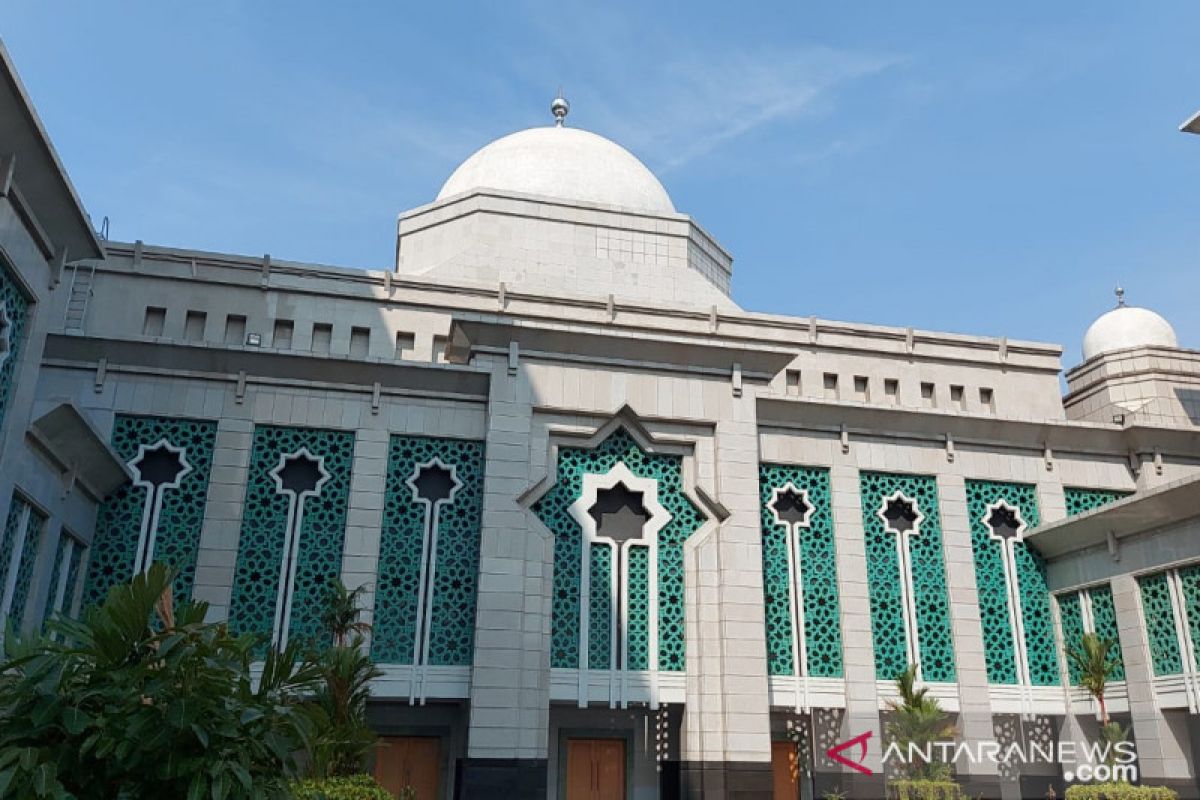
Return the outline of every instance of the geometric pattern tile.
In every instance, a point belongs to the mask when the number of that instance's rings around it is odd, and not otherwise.
[[[904,620],[902,579],[897,548],[897,534],[886,528],[878,513],[888,499],[898,492],[916,503],[923,517],[919,525],[919,533],[908,537],[916,618],[919,665],[923,679],[930,682],[953,682],[956,676],[941,526],[936,481],[932,476],[863,472],[860,477],[873,639],[877,679],[893,680],[908,667],[908,643]]]
[[[1111,676],[1112,681],[1125,681],[1125,671],[1112,591],[1110,585],[1092,587],[1089,591],[1091,601],[1094,630],[1098,637],[1111,640],[1115,643],[1110,652],[1110,657],[1115,658],[1116,665]]]
[[[1131,495],[1130,491],[1103,489],[1096,489],[1073,487],[1064,487],[1064,494],[1068,518],[1072,517],[1101,507]]]
[[[439,506],[430,638],[429,665],[470,665],[472,661],[478,579],[483,482],[484,443],[467,440],[394,435],[390,441],[375,598],[371,652],[376,663],[412,664],[423,544],[425,537],[427,503],[417,500],[407,482],[422,464],[438,459],[454,469],[460,485],[452,500]]]
[[[1193,644],[1193,663],[1200,663],[1200,564],[1177,568],[1185,613],[1188,624],[1188,632]]]
[[[997,541],[988,525],[989,508],[1000,502],[1016,510],[1029,530],[1041,523],[1033,485],[969,479],[966,484],[978,594],[989,683],[1016,684],[1018,679],[1014,632],[1010,623],[1009,590],[1006,581],[1003,548],[1011,546],[1020,606],[1019,612],[1024,633],[1024,655],[1027,660],[1030,683],[1038,687],[1060,684],[1059,666],[1043,558],[1019,537],[1006,542]]]
[[[1080,649],[1085,632],[1093,632],[1101,639],[1111,639],[1116,643],[1109,651],[1110,658],[1115,660],[1116,664],[1110,680],[1119,681],[1124,680],[1125,676],[1111,588],[1106,584],[1057,596],[1063,649]],[[1069,678],[1072,685],[1078,685],[1079,672],[1073,661],[1066,658]],[[1088,631],[1084,621],[1083,602],[1089,602],[1092,616],[1092,630]]]
[[[134,462],[142,445],[150,447],[163,440],[182,451],[191,470],[182,475],[178,487],[161,490],[161,508],[155,533],[153,560],[165,563],[177,571],[173,593],[177,603],[190,600],[194,582],[196,563],[210,479],[217,425],[214,421],[148,416],[116,415],[110,444],[125,463]],[[148,490],[146,486],[128,482],[111,494],[98,513],[91,560],[84,589],[84,605],[101,603],[112,586],[127,583],[133,576]]]
[[[1176,619],[1166,571],[1138,577],[1143,610],[1153,669],[1155,676],[1175,675],[1183,672],[1182,660],[1176,626]]]
[[[328,643],[330,635],[321,629],[320,618],[332,578],[340,578],[345,533],[346,515],[355,438],[353,432],[268,425],[255,426],[229,614],[229,629],[236,634],[253,633],[269,638],[274,627],[291,498],[279,490],[275,473],[285,458],[304,449],[319,460],[330,479],[320,485],[319,494],[306,498],[298,532],[297,555],[287,638],[314,645]]]
[[[551,641],[551,666],[557,668],[579,668],[582,527],[570,512],[570,506],[582,496],[584,474],[606,475],[621,462],[635,477],[656,480],[658,501],[670,513],[670,520],[658,533],[658,666],[659,671],[681,671],[685,669],[684,592],[683,542],[707,520],[682,491],[682,456],[643,452],[629,433],[619,427],[594,448],[559,447],[555,483],[531,508],[554,537],[554,558]],[[629,668],[648,663],[647,588],[642,577],[642,585],[629,585]],[[607,648],[589,648],[589,668],[608,668]],[[594,619],[598,612],[597,597],[606,593],[594,591],[591,595],[589,640],[595,640]],[[592,587],[597,585],[606,576],[593,571],[590,577]],[[636,568],[644,576],[648,570],[631,561],[631,574]],[[605,568],[589,555],[591,566]],[[593,552],[604,548],[593,544]]]
[[[839,600],[828,469],[793,465],[764,463],[760,465],[760,501],[763,559],[763,576],[767,642],[768,672],[772,675],[796,675],[793,659],[794,632],[791,615],[791,583],[789,579],[787,538],[789,525],[778,523],[770,506],[776,489],[791,485],[804,492],[812,509],[806,525],[799,530],[803,595],[803,620],[807,675],[814,677],[842,677],[843,671]]]
[[[1075,649],[1079,648],[1086,632],[1082,612],[1082,593],[1077,591],[1057,596],[1059,609],[1060,625],[1064,650]],[[1067,658],[1066,662],[1071,685],[1078,685],[1079,679],[1079,671],[1073,659]]]
[[[13,278],[2,258],[0,258],[0,438],[3,438],[6,411],[15,389],[15,378],[24,338],[24,333],[29,302]]]

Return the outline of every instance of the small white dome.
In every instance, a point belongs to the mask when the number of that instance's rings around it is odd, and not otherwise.
[[[472,191],[486,189],[539,195],[561,200],[594,203],[656,213],[674,213],[674,207],[664,187],[647,167],[628,151],[606,138],[577,128],[561,127],[539,127],[516,132],[492,142],[476,152],[458,167],[441,188],[437,200]]]
[[[1142,346],[1178,347],[1178,341],[1174,329],[1162,316],[1146,308],[1122,305],[1099,317],[1086,331],[1083,341],[1083,357],[1085,361],[1102,353]]]

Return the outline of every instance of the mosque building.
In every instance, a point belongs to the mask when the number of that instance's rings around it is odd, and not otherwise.
[[[1200,798],[1200,351],[1181,346],[1168,320],[1119,298],[1083,335],[1083,362],[1063,371],[1060,345],[996,338],[744,311],[731,296],[733,257],[706,228],[678,209],[653,173],[618,143],[569,125],[566,100],[555,99],[549,124],[501,137],[464,160],[428,204],[399,214],[394,266],[368,271],[101,238],[95,231],[7,55],[0,51],[0,613],[27,631],[54,613],[74,614],[155,560],[177,568],[176,596],[209,602],[211,618],[279,644],[320,633],[319,603],[331,576],[364,587],[371,655],[384,673],[372,686],[371,722],[382,738],[372,768],[386,785],[412,784],[423,798],[797,798],[884,796],[887,708],[908,665],[951,716],[959,742],[1050,746],[1096,739],[1099,711],[1063,654],[1089,631],[1120,642],[1106,707],[1135,740],[1139,780]],[[954,769],[973,798],[1062,797],[1070,765],[960,760]]]

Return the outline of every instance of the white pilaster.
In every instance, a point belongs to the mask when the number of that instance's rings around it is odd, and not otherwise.
[[[515,500],[530,485],[529,446],[532,421],[532,396],[524,370],[510,377],[504,364],[497,364],[491,382],[487,423],[477,620],[471,690],[469,758],[546,759],[549,718],[549,643],[554,543]]]

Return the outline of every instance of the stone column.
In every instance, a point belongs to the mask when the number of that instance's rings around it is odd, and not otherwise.
[[[841,741],[870,732],[871,738],[864,766],[874,773],[870,777],[844,767],[840,777],[841,789],[850,797],[883,797],[884,787],[881,759],[883,746],[872,629],[859,471],[852,454],[837,454],[831,470],[831,490],[843,643],[846,707],[841,726]]]
[[[731,397],[723,406],[715,436],[717,493],[729,516],[689,556],[698,579],[697,592],[688,591],[688,603],[695,603],[699,642],[688,653],[688,683],[682,782],[684,796],[712,798],[766,796],[771,792],[770,717],[763,604],[761,535],[758,487],[758,434],[753,395],[748,390],[742,398]]]
[[[210,603],[209,620],[227,620],[236,565],[248,472],[253,444],[254,422],[249,419],[222,416],[218,421],[214,447],[211,475],[198,552],[193,598]]]
[[[366,587],[360,602],[362,622],[372,623],[378,570],[382,516],[386,486],[390,433],[384,429],[360,428],[356,433],[354,455],[347,509],[347,517],[342,566],[342,580],[347,588],[353,590],[361,586]]]
[[[981,621],[965,481],[961,475],[940,474],[937,480],[955,656],[959,705],[958,729],[962,741],[974,742],[995,739]],[[968,763],[957,764],[959,777],[971,795],[993,791],[999,779],[997,766],[990,762]],[[1020,783],[1007,780],[1002,787],[1002,797],[1020,798]]]
[[[492,376],[487,420],[479,583],[467,758],[459,767],[459,796],[463,798],[501,798],[511,800],[546,797],[549,712],[549,641],[553,547],[550,539],[519,506],[516,498],[529,486],[529,444],[532,421],[531,391],[524,371],[510,377],[500,364]]]
[[[1147,640],[1142,624],[1140,591],[1135,578],[1127,573],[1114,577],[1111,583],[1119,636],[1126,675],[1126,684],[1138,758],[1139,778],[1142,783],[1167,785],[1178,789],[1187,788],[1188,796],[1195,791],[1195,775],[1191,763],[1186,713],[1175,714],[1176,719],[1170,719],[1158,708],[1153,689],[1153,668]]]

